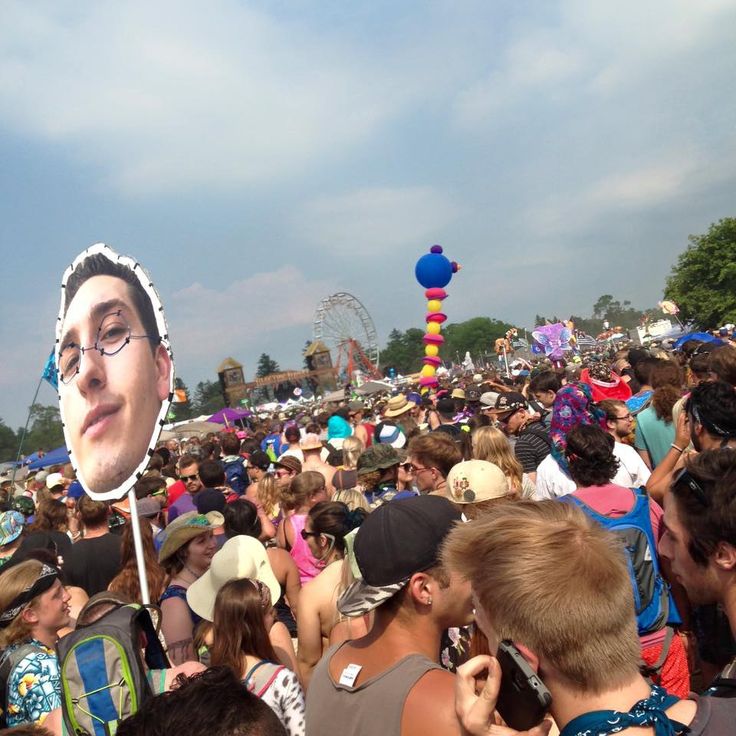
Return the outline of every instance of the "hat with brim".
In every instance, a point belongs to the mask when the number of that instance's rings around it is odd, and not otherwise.
[[[319,437],[316,433],[307,433],[299,443],[299,446],[302,451],[321,450],[323,445]]]
[[[400,461],[396,448],[389,444],[378,444],[374,443],[359,455],[357,463],[357,473],[358,477],[374,472],[387,469],[398,465]]]
[[[224,517],[218,512],[211,512],[205,515],[199,514],[195,511],[190,511],[178,517],[156,536],[159,543],[159,562],[164,562],[185,544],[204,533],[210,532],[224,523]]]
[[[302,464],[299,459],[291,455],[286,455],[281,457],[278,461],[274,463],[274,467],[282,467],[299,475],[302,471]]]
[[[0,546],[4,546],[10,544],[16,540],[22,532],[25,521],[25,517],[18,511],[11,510],[0,514]]]
[[[408,401],[404,394],[399,394],[399,395],[392,397],[387,403],[383,416],[389,418],[399,416],[409,411],[418,405],[412,401]]]
[[[209,569],[198,579],[190,585],[187,591],[187,601],[192,610],[203,619],[213,621],[215,601],[220,589],[231,580],[247,578],[260,581],[266,585],[270,591],[272,604],[276,603],[281,596],[281,588],[273,571],[265,548],[261,542],[255,538],[244,535],[237,535],[228,540],[214,556]]]

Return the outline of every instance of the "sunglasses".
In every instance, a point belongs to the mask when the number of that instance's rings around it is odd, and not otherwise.
[[[319,537],[321,533],[315,532],[310,532],[306,531],[308,530],[302,529],[300,533],[302,539],[306,541],[308,538],[313,537]]]
[[[198,473],[196,473],[192,475],[181,475],[179,476],[180,480],[182,480],[186,482],[189,481],[193,481],[198,479],[199,477]]]
[[[689,472],[687,468],[683,468],[677,473],[672,482],[672,487],[682,485],[686,485],[692,492],[702,505],[708,507],[710,506],[710,498],[699,483]]]
[[[168,494],[168,490],[165,486],[151,493],[150,495],[154,497],[159,496],[167,496]]]

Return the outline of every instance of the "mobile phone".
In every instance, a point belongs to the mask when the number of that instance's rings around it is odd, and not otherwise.
[[[539,724],[543,719],[552,701],[551,693],[511,641],[503,640],[499,646],[497,656],[502,674],[501,684],[496,709],[509,727],[518,730],[527,730]]]

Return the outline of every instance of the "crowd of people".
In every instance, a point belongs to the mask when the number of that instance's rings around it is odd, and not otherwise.
[[[564,365],[538,360],[515,376],[491,370],[460,376],[426,393],[406,389],[370,401],[354,400],[271,416],[245,432],[233,430],[160,442],[134,489],[153,625],[169,667],[147,667],[150,694],[114,726],[119,734],[207,733],[212,734],[365,735],[559,733],[727,734],[736,714],[736,345],[692,340],[675,352],[626,346]],[[85,494],[70,464],[3,481],[0,508],[0,680],[4,725],[14,733],[70,733],[67,712],[79,699],[62,671],[60,643],[82,625],[91,630],[119,607],[143,602],[129,501],[96,501]]]

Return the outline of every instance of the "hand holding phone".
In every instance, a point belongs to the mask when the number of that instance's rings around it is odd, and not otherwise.
[[[496,712],[497,700],[501,684],[502,675],[500,666],[496,658],[489,655],[480,655],[472,658],[458,668],[456,680],[455,708],[464,736],[547,736],[552,725],[549,720],[545,720],[529,730],[521,732],[500,724]],[[477,686],[478,678],[487,672],[482,688]]]

